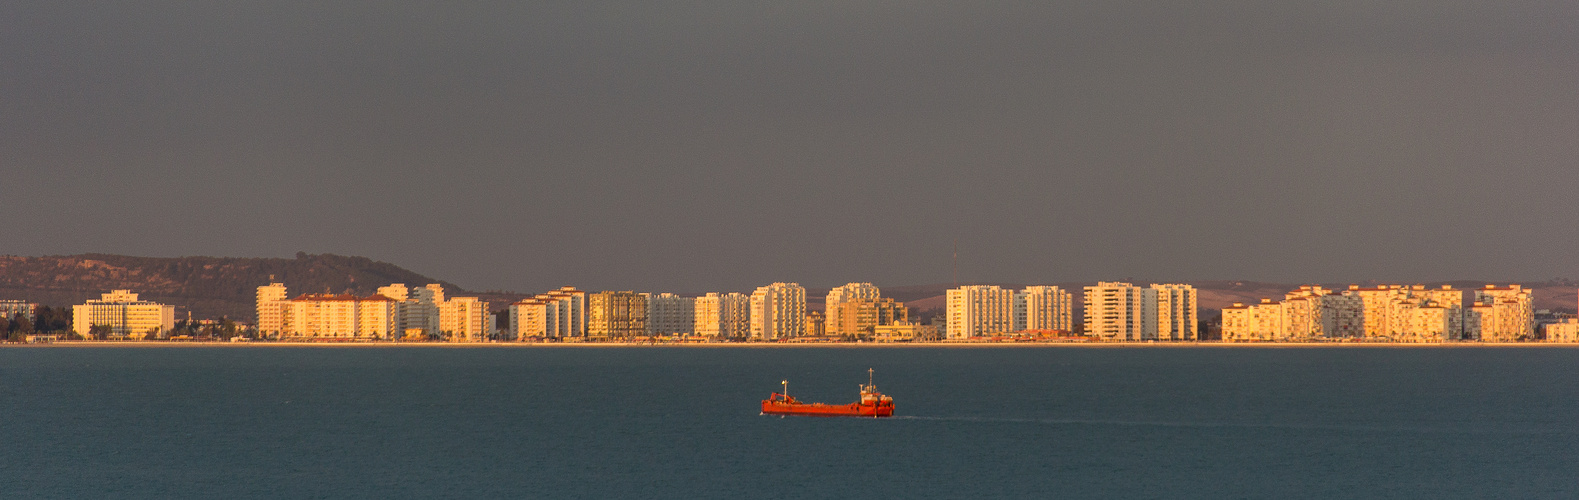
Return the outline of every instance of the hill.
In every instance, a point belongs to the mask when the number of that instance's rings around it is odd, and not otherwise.
[[[465,293],[460,287],[407,270],[393,264],[376,261],[363,257],[298,253],[294,259],[271,258],[193,257],[159,258],[101,254],[32,257],[0,256],[0,299],[21,299],[54,306],[78,304],[113,289],[129,289],[147,299],[178,306],[178,316],[183,317],[188,308],[196,318],[216,318],[222,315],[250,322],[254,317],[256,287],[270,283],[270,278],[288,285],[292,293],[325,292],[371,294],[379,287],[395,282],[418,286],[433,283],[443,284],[448,294]]]

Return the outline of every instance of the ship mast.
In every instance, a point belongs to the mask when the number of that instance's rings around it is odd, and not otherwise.
[[[787,379],[780,382],[783,386],[783,396],[786,401],[790,400],[788,394],[787,389]]]
[[[873,369],[869,367],[868,373],[869,371],[869,381],[868,386],[869,388],[874,385],[873,382]]]

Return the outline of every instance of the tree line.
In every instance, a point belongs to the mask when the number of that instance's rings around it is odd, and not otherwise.
[[[24,341],[26,336],[37,333],[61,335],[68,338],[76,335],[72,330],[72,311],[70,306],[54,307],[43,305],[37,305],[34,309],[31,321],[23,313],[17,313],[9,318],[0,318],[0,332],[3,332],[6,340],[17,342]]]

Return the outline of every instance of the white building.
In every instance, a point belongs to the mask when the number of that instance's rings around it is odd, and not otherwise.
[[[1143,289],[1129,283],[1115,282],[1100,282],[1096,285],[1084,287],[1084,326],[1086,335],[1104,340],[1125,341],[1149,340],[1147,332],[1155,332],[1155,305],[1147,306]]]
[[[1030,286],[1014,294],[1012,331],[1043,330],[1051,330],[1072,331],[1072,297],[1070,293],[1056,286]]]
[[[1192,341],[1198,339],[1198,319],[1197,292],[1192,286],[1183,284],[1152,284],[1149,289],[1142,291],[1146,298],[1143,302],[1155,309],[1155,313],[1151,315],[1155,320],[1155,326],[1149,336],[1154,339],[1162,341]]]
[[[647,294],[647,314],[646,327],[647,335],[652,336],[660,335],[691,334],[695,329],[696,312],[695,310],[696,298],[683,297],[670,293],[659,293],[657,294]]]
[[[288,297],[287,288],[284,284],[276,282],[269,285],[256,287],[256,324],[259,335],[270,338],[279,336],[283,330],[282,304]]]
[[[750,334],[751,316],[751,298],[743,294],[731,292],[723,294],[711,293],[695,299],[694,333],[698,335],[716,339],[743,339]]]
[[[798,337],[804,334],[806,315],[805,289],[796,283],[784,283],[780,282],[757,288],[750,297],[750,330],[752,340],[768,341]]]
[[[489,302],[483,301],[476,297],[455,297],[438,304],[439,330],[449,342],[485,342],[493,336],[492,321],[489,311]]]
[[[584,338],[586,334],[586,293],[570,286],[566,286],[559,289],[516,302],[509,307],[510,325],[514,331],[516,340]]]
[[[1013,314],[1014,292],[990,285],[970,285],[948,290],[946,296],[947,338],[951,340],[960,340],[1009,332],[1013,330]]]
[[[1100,282],[1094,286],[1086,286],[1084,293],[1086,334],[1103,340],[1124,341],[1185,341],[1198,339],[1197,308],[1197,292],[1192,286],[1181,284],[1153,284],[1144,289],[1129,283],[1113,282]]]
[[[93,326],[109,327],[109,338],[127,338],[142,339],[151,336],[162,336],[174,327],[174,306],[139,300],[138,295],[127,290],[115,290],[101,295],[100,300],[90,300],[83,304],[73,306],[73,331],[88,339]]]

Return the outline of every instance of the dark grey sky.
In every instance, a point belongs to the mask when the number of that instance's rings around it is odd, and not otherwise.
[[[570,284],[592,289],[741,290],[776,280],[828,287],[854,280],[893,285],[948,282],[951,242],[957,238],[961,281],[1053,282],[1123,278],[1311,281],[1484,279],[1527,280],[1579,275],[1579,7],[1573,2],[957,2],[536,2],[532,5],[376,2],[6,2],[0,5],[0,204],[9,227],[0,252],[24,255],[100,252],[146,255],[290,256],[298,251],[367,255],[469,287],[534,291]]]

